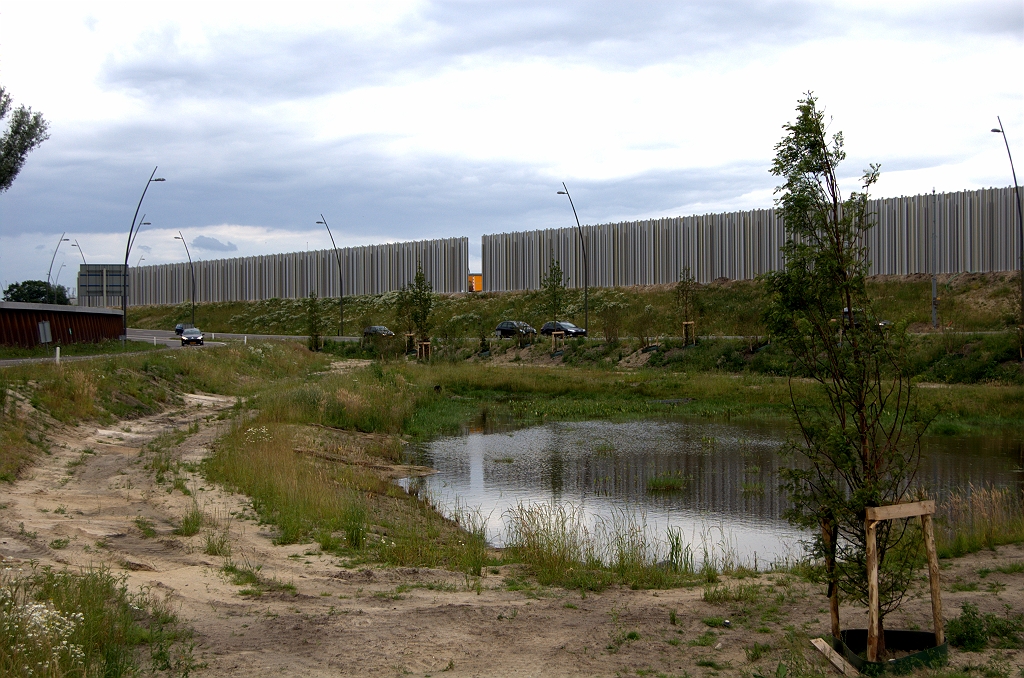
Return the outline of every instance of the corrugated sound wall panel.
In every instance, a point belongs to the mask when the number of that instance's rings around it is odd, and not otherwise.
[[[196,302],[250,301],[274,298],[305,298],[314,291],[321,297],[378,294],[401,288],[414,279],[418,262],[422,263],[425,276],[437,293],[467,292],[469,239],[464,237],[338,249],[345,280],[341,281],[337,259],[334,249],[194,262]],[[191,300],[191,273],[187,262],[139,267],[129,270],[129,300],[131,305],[168,304],[182,303]]]
[[[593,288],[671,283],[679,280],[682,270],[687,267],[698,282],[708,282],[719,278],[748,279],[783,266],[780,249],[786,239],[782,221],[773,209],[582,226],[588,261],[589,283]],[[1020,243],[1014,189],[1008,187],[871,200],[870,208],[876,222],[866,235],[871,274],[986,272],[1018,269]],[[583,253],[576,227],[532,231],[486,235],[482,239],[483,288],[487,291],[538,289],[553,259],[560,262],[569,287],[584,287]]]

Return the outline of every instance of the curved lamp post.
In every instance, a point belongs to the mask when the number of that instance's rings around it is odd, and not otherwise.
[[[1003,137],[1011,167],[1016,198],[1018,218],[1018,226],[1019,230],[1018,235],[1020,250],[1019,257],[1019,261],[1021,272],[1021,323],[1024,324],[1024,213],[1022,213],[1022,205],[1019,185],[1016,176],[1011,154],[1004,127],[999,116],[996,117],[1000,127],[991,129],[992,133],[1000,133]]]
[[[139,211],[147,191],[151,183],[158,182],[165,182],[164,178],[154,178],[158,167],[155,167],[145,186],[134,214],[127,240],[124,262],[124,267],[122,293],[122,302],[123,334],[125,341],[127,338],[127,309],[128,287],[128,269],[130,252],[141,226],[146,224],[144,214],[141,222],[137,223]]]
[[[55,292],[50,284],[51,281],[52,267],[54,263],[56,255],[62,242],[69,242],[69,239],[65,238],[66,232],[61,234],[61,236],[54,251],[48,271],[47,278],[48,292],[52,293],[55,304],[56,297]]]
[[[83,261],[83,264],[87,265],[87,262],[85,256],[84,258],[84,253],[81,248],[76,239],[71,246],[77,248],[80,253],[81,256]]]
[[[339,269],[339,338],[344,336],[343,327],[344,329],[344,298],[343,293],[344,275],[339,252],[332,234],[326,219],[321,213],[321,220],[315,223],[325,225],[328,231],[336,257]]]
[[[175,236],[174,238],[182,241],[189,261],[191,273],[191,315],[193,328],[195,325],[195,281],[194,268],[187,245],[185,240],[179,230],[179,236]]]
[[[563,184],[563,191],[558,191],[557,194],[562,195],[566,195],[570,202],[576,220],[583,256],[585,291],[585,329],[589,338],[589,307],[588,302],[589,280],[589,270],[587,256],[586,246],[579,220],[572,200],[564,181]]]
[[[63,268],[66,267],[66,263],[62,263],[61,267],[59,267],[57,275],[55,276],[54,285],[54,302],[56,298],[56,288],[59,281],[59,276]]]

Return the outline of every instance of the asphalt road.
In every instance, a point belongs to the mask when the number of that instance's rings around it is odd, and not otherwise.
[[[308,336],[300,335],[245,334],[235,333],[204,332],[207,343],[214,343],[216,339],[231,340],[244,340],[250,339],[259,340],[287,340],[303,342],[308,341]],[[154,339],[158,342],[180,341],[172,330],[153,330],[128,328],[128,338],[139,341],[150,341]],[[356,337],[323,336],[322,339],[339,342],[343,341],[358,342],[360,338]]]

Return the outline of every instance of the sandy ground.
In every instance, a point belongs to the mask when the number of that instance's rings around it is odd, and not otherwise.
[[[198,675],[462,676],[773,675],[780,660],[792,666],[801,654],[822,670],[828,670],[804,637],[787,641],[787,630],[816,635],[827,632],[826,602],[816,588],[785,575],[763,574],[740,583],[761,586],[755,601],[714,605],[703,602],[701,588],[638,592],[619,587],[587,596],[553,587],[510,591],[505,578],[516,574],[513,566],[486,571],[479,581],[459,573],[425,569],[348,568],[313,545],[274,546],[272,529],[256,524],[248,501],[191,475],[188,484],[202,509],[220,523],[193,537],[178,537],[173,530],[194,499],[156,482],[139,450],[154,436],[198,422],[200,428],[172,451],[185,462],[202,459],[228,423],[216,416],[233,402],[218,396],[194,395],[178,410],[109,427],[62,427],[54,421],[49,431],[53,448],[17,484],[0,489],[0,556],[6,565],[28,562],[76,567],[105,565],[126,575],[132,588],[142,587],[163,598],[197,631],[196,658],[204,664]],[[964,599],[976,602],[984,613],[1024,612],[1024,574],[979,573],[1024,560],[1024,548],[1012,546],[943,564],[946,618],[955,615]],[[227,559],[204,554],[205,534],[227,531],[234,562],[262,565],[262,574],[295,587],[249,597],[220,571]],[[1020,676],[1024,651],[993,651],[953,655],[954,664],[986,665]],[[925,581],[890,627],[931,627]],[[864,627],[863,611],[843,609],[845,625]],[[135,523],[138,517],[151,521],[156,534],[147,538]],[[730,618],[731,628],[709,628],[704,618]],[[750,660],[755,643],[762,645],[763,656]]]

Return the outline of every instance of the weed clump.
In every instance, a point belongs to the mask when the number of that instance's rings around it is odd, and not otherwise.
[[[965,602],[961,607],[961,614],[947,622],[947,638],[950,644],[969,652],[981,651],[991,644],[998,648],[1024,648],[1024,615],[1001,618],[991,613],[982,615],[975,604]]]

